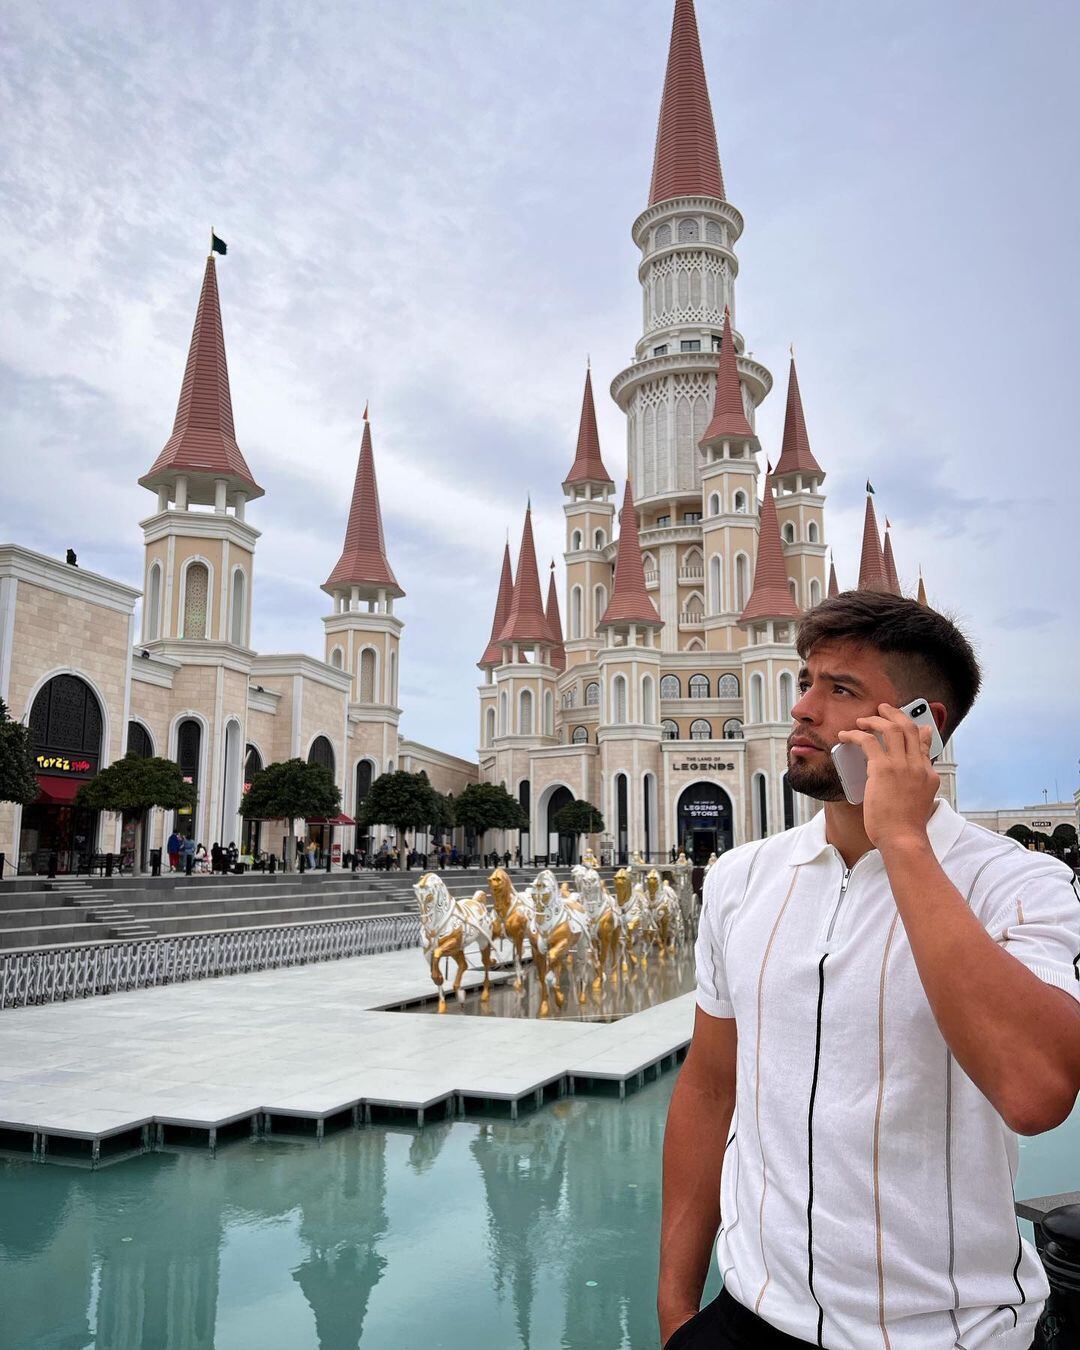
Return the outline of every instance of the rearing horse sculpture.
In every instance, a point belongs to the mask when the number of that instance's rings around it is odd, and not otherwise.
[[[597,872],[590,866],[577,864],[572,869],[574,883],[589,920],[589,934],[592,947],[595,972],[592,989],[599,990],[606,981],[607,965],[611,962],[615,975],[619,970],[619,952],[622,936],[622,911],[607,891]]]
[[[494,869],[488,879],[495,915],[493,937],[505,936],[512,944],[514,955],[515,978],[514,987],[519,993],[524,989],[522,965],[524,941],[527,937],[541,981],[544,973],[543,958],[539,953],[535,910],[528,892],[520,892],[515,889],[507,871],[502,867]]]
[[[565,1001],[560,985],[562,973],[570,953],[579,954],[580,960],[575,962],[575,974],[579,984],[578,1002],[582,1005],[586,1001],[585,983],[590,952],[588,936],[588,918],[584,906],[576,898],[564,896],[560,891],[554,875],[549,869],[543,869],[528,892],[535,907],[538,937],[537,950],[544,960],[543,980],[539,1016],[546,1017],[550,1013],[549,990],[553,992],[556,1004],[560,1009]]]
[[[427,872],[412,888],[419,904],[424,955],[429,958],[431,977],[439,992],[439,1013],[445,1013],[446,1005],[443,989],[445,978],[441,964],[444,958],[452,957],[459,966],[452,990],[460,1002],[464,1002],[464,992],[461,988],[462,977],[468,967],[465,948],[475,943],[479,946],[484,970],[484,980],[481,995],[481,1002],[490,1001],[490,972],[492,952],[492,919],[485,900],[485,892],[477,890],[471,898],[453,898],[442,879],[437,873]]]

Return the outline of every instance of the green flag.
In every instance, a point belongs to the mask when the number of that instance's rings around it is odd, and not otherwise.
[[[871,495],[875,494],[871,483],[869,478],[866,483],[866,492]]]
[[[211,251],[224,255],[227,253],[227,244],[217,236],[212,229],[211,234]]]

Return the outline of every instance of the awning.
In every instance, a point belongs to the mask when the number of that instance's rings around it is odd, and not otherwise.
[[[79,789],[90,780],[81,778],[50,775],[38,775],[39,794],[33,805],[71,805]]]
[[[338,815],[330,818],[310,817],[306,819],[306,824],[311,825],[352,826],[356,824],[355,820],[340,812]]]

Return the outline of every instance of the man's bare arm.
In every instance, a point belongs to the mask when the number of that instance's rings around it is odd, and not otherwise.
[[[737,1044],[736,1024],[734,1018],[714,1018],[698,1007],[691,1046],[676,1083],[668,1113],[663,1150],[663,1191],[658,1308],[662,1345],[678,1327],[698,1311],[714,1243],[721,1222],[720,1182],[724,1151],[735,1103]]]

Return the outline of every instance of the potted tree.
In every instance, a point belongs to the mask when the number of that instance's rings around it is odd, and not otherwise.
[[[132,875],[141,875],[142,841],[148,811],[155,807],[167,810],[175,810],[193,803],[194,795],[191,785],[184,782],[180,767],[173,760],[157,757],[143,757],[130,753],[100,772],[80,789],[76,797],[77,804],[91,809],[112,811],[135,820],[135,830]]]
[[[334,816],[339,812],[341,796],[330,772],[325,766],[295,758],[272,763],[254,774],[240,804],[240,813],[245,820],[283,820],[288,822],[285,867],[289,871],[295,870],[295,820]]]

